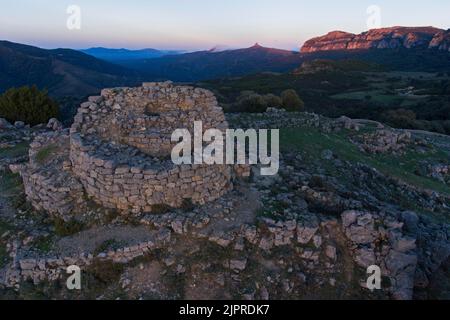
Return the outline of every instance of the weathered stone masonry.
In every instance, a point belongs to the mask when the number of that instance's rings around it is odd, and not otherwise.
[[[36,137],[30,146],[29,153],[30,162],[25,167],[20,169],[20,171],[24,184],[25,192],[28,199],[37,210],[44,210],[53,215],[63,216],[76,208],[81,211],[85,206],[85,202],[83,186],[76,177],[74,177],[70,169],[69,156],[69,136],[67,130],[61,131],[47,132]],[[43,152],[52,153],[52,158],[40,160],[38,155]]]
[[[32,162],[22,170],[26,192],[29,199],[36,208],[64,216],[78,208],[85,194],[104,207],[135,212],[151,212],[152,206],[162,204],[179,208],[187,198],[195,204],[203,204],[219,198],[233,187],[231,181],[232,175],[245,176],[249,174],[249,167],[221,165],[174,165],[170,158],[172,147],[171,136],[174,129],[188,129],[193,136],[194,121],[202,121],[204,131],[210,128],[225,129],[229,127],[213,93],[207,90],[185,86],[175,86],[170,82],[164,83],[145,83],[142,87],[106,89],[97,97],[91,97],[79,109],[69,133],[62,131],[42,137],[38,137],[30,152],[35,154],[52,144],[58,145],[58,153],[49,164],[41,165]],[[36,173],[46,176],[40,178]]]

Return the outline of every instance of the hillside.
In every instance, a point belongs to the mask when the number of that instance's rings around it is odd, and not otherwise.
[[[133,60],[120,62],[121,65],[138,70],[144,73],[149,77],[156,79],[169,79],[175,81],[181,81],[185,82],[227,77],[233,77],[260,72],[284,72],[294,68],[301,62],[301,55],[297,52],[263,47],[257,44],[249,48],[217,52],[213,51],[201,51],[179,55],[169,56],[148,60]]]
[[[4,41],[0,41],[0,92],[12,87],[35,84],[41,88],[47,88],[52,96],[83,96],[92,93],[98,92],[100,88],[136,84],[139,80],[138,73],[110,63],[100,60],[88,55],[74,50],[64,49],[46,50],[31,46]]]
[[[294,89],[304,101],[306,110],[331,117],[348,116],[352,118],[367,118],[388,123],[394,126],[413,129],[422,129],[450,134],[450,72],[412,72],[392,71],[377,64],[366,63],[360,60],[338,60],[316,60],[304,62],[301,66],[289,72],[277,74],[262,73],[229,79],[220,79],[201,82],[199,85],[213,90],[226,110],[234,111],[239,108],[237,101],[242,92],[252,91],[262,95],[269,94],[279,95],[283,90]],[[411,111],[406,118],[402,118],[404,110]]]
[[[371,48],[373,49],[338,50],[320,51],[309,53],[302,53],[302,60],[307,61],[319,59],[340,60],[350,59],[364,61],[378,64],[384,66],[386,70],[395,71],[420,72],[450,72],[450,53],[443,51],[431,50],[422,48],[410,49],[401,48],[393,49],[385,49],[383,50]]]

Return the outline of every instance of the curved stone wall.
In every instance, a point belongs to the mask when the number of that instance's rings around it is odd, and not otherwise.
[[[25,194],[35,209],[40,210],[44,210],[53,215],[58,215],[64,218],[68,218],[66,215],[84,208],[85,204],[84,192],[82,184],[72,174],[69,163],[67,163],[69,156],[69,136],[67,131],[56,131],[47,133],[37,136],[31,144],[29,152],[30,162],[23,168],[20,171],[24,184]]]
[[[180,207],[185,199],[190,199],[194,203],[200,204],[217,199],[232,187],[230,180],[231,176],[231,167],[224,165],[217,166],[197,165],[174,165],[171,160],[161,161],[142,153],[134,154],[134,148],[95,141],[91,141],[81,138],[79,134],[71,134],[71,158],[74,172],[80,179],[87,193],[103,206],[110,208],[117,208],[121,210],[131,210],[135,212],[150,212],[153,205],[164,204],[174,207]]]
[[[210,128],[224,129],[228,128],[223,111],[218,105],[215,96],[208,90],[186,86],[173,86],[171,82],[163,83],[145,83],[142,87],[130,88],[103,89],[100,97],[90,97],[88,102],[83,103],[76,116],[71,129],[71,133],[78,133],[82,136],[94,136],[102,140],[136,147],[146,154],[161,157],[167,157],[170,153],[173,146],[171,142],[171,135],[174,130],[180,128],[186,128],[193,134],[194,121],[202,121],[204,131]]]

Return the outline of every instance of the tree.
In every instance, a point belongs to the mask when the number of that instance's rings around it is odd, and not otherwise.
[[[390,124],[395,127],[410,128],[414,128],[415,126],[416,121],[417,117],[414,111],[400,108],[402,109],[390,110],[388,111],[383,114],[383,119]]]
[[[281,94],[282,103],[284,108],[289,111],[302,111],[304,108],[304,103],[298,95],[295,90],[291,89],[290,89],[283,91]]]
[[[268,106],[266,100],[261,95],[254,93],[249,93],[243,94],[239,97],[237,102],[238,108],[240,112],[259,113],[265,112],[266,111]]]
[[[283,103],[280,97],[277,96],[273,94],[267,94],[263,96],[263,97],[266,102],[268,107],[275,108],[281,108]]]
[[[41,91],[35,86],[30,87],[25,86],[18,88],[12,88],[8,90],[2,95],[0,97],[0,117],[4,118],[11,122],[22,121],[27,124],[34,125],[42,123],[47,123],[50,118],[55,118],[58,116],[59,110],[57,103],[50,98],[45,90]]]

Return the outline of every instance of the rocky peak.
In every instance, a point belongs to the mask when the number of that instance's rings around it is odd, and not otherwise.
[[[334,31],[329,33],[324,36],[314,38],[306,42],[303,47],[301,51],[304,52],[326,51],[333,50],[344,50],[348,48],[348,43],[352,41],[355,36],[354,34],[341,31]]]
[[[450,32],[440,29],[432,27],[406,27],[396,26],[396,27],[373,29],[358,35],[341,31],[334,31],[323,36],[314,38],[306,42],[300,52],[307,53],[321,51],[346,50],[367,49],[393,49],[404,48],[408,49],[415,48],[426,48],[450,51]]]
[[[429,45],[430,48],[447,51],[450,51],[450,29],[446,30],[448,31],[442,31],[435,34]]]

